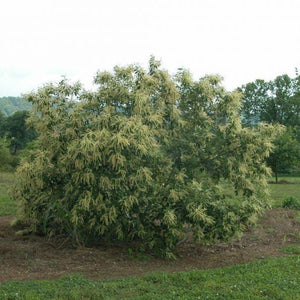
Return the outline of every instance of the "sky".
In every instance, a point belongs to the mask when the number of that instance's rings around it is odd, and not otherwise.
[[[277,76],[285,73],[295,77],[295,68],[300,68],[300,0],[141,0],[82,0],[0,0],[0,96],[19,96],[37,89],[47,82],[58,82],[64,75],[72,81],[81,81],[87,89],[93,88],[93,78],[97,71],[111,71],[115,65],[126,65],[136,63],[146,68],[151,55],[154,55],[171,74],[175,74],[178,68],[189,69],[195,80],[207,74],[220,74],[224,79],[223,83],[228,90],[232,90],[241,85],[259,79],[272,80]]]

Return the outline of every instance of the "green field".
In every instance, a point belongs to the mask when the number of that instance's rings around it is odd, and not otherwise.
[[[161,273],[151,274],[137,278],[130,278],[118,280],[101,281],[93,281],[85,279],[80,276],[70,276],[54,281],[9,282],[0,285],[0,299],[6,300],[7,299],[296,299],[300,299],[300,256],[285,257],[262,260],[247,264],[209,270],[196,270],[171,274]]]

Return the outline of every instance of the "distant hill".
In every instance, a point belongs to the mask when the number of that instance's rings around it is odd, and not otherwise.
[[[20,97],[0,97],[0,111],[4,113],[7,116],[9,116],[13,114],[14,112],[22,110],[30,110],[32,106],[31,104],[25,101]]]

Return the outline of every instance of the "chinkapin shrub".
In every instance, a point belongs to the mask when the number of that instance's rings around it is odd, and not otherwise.
[[[253,222],[266,205],[268,196],[266,177],[270,173],[264,162],[272,147],[271,138],[274,127],[262,125],[256,129],[242,128],[240,117],[240,95],[235,92],[229,93],[222,86],[219,76],[207,76],[195,82],[188,71],[182,70],[174,77],[160,67],[160,63],[151,58],[148,71],[136,65],[123,68],[115,67],[112,73],[106,72],[98,73],[95,78],[96,92],[85,91],[79,83],[72,85],[65,80],[56,85],[48,84],[26,97],[32,104],[35,112],[29,121],[39,134],[38,145],[23,161],[17,171],[17,181],[12,195],[20,202],[19,218],[31,225],[32,230],[50,235],[65,234],[80,244],[87,245],[97,242],[137,241],[143,248],[168,257],[172,257],[174,248],[187,232],[192,232],[196,240],[211,241],[229,238]]]

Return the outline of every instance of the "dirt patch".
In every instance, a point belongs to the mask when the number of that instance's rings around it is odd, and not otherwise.
[[[219,267],[246,262],[267,257],[285,255],[278,250],[287,245],[300,245],[300,226],[299,217],[294,210],[274,209],[267,212],[256,227],[245,233],[241,239],[232,241],[228,243],[222,243],[212,246],[205,246],[190,242],[180,245],[177,251],[178,260],[174,261],[168,261],[151,257],[138,257],[134,255],[130,255],[127,249],[120,247],[110,247],[84,248],[74,249],[65,245],[59,249],[55,248],[46,238],[32,235],[26,236],[16,236],[15,232],[10,225],[12,217],[0,217],[0,282],[15,280],[50,279],[58,278],[69,273],[77,273],[92,279],[108,279],[129,276],[138,276],[148,272],[159,271],[174,272],[193,269],[205,269]]]

